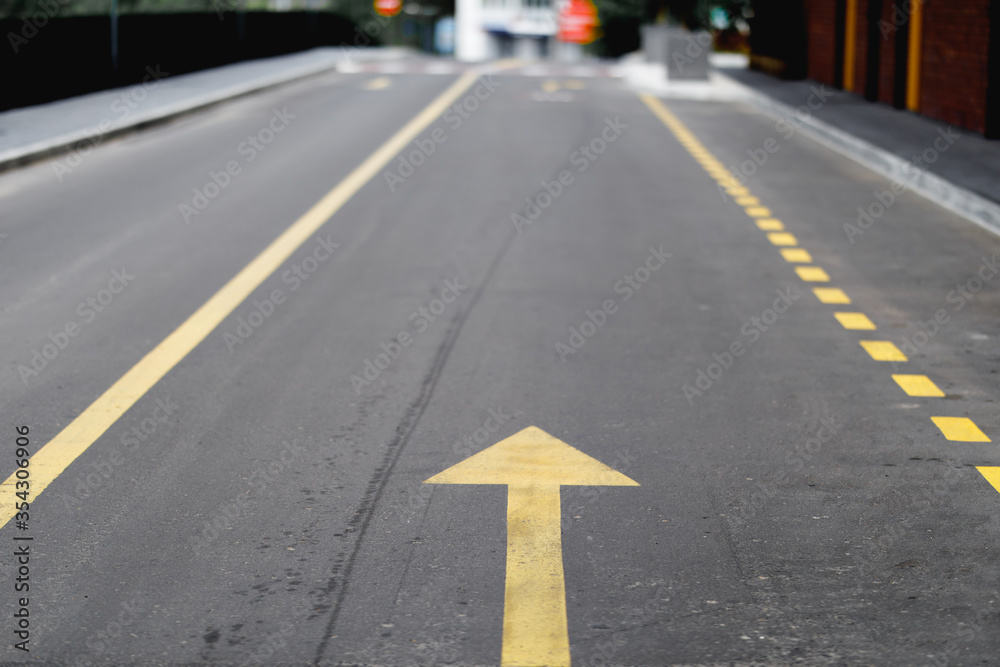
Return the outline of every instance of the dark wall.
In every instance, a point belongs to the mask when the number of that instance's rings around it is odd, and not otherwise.
[[[219,14],[141,14],[120,16],[118,20],[119,47],[117,71],[111,66],[111,24],[109,16],[84,16],[48,19],[37,26],[21,18],[0,20],[0,35],[5,43],[0,47],[0,110],[32,105],[105,89],[139,83],[149,76],[147,67],[172,76],[244,60],[284,54],[324,45],[355,45],[354,24],[339,15],[309,12],[246,12],[241,22],[232,11]]]

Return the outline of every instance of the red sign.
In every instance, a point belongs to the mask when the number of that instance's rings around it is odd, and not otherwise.
[[[374,9],[377,14],[384,16],[393,16],[399,13],[402,7],[402,0],[374,0]]]
[[[559,26],[558,39],[564,42],[583,44],[589,44],[600,36],[598,29],[600,25],[597,9],[591,0],[570,0],[559,13]]]

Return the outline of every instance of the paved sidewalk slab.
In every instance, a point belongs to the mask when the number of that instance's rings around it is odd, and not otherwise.
[[[980,135],[914,113],[898,110],[885,104],[868,102],[859,96],[810,81],[787,81],[748,69],[720,68],[717,72],[744,87],[751,102],[773,118],[786,120],[818,140],[993,232],[1000,235],[1000,142],[987,140]],[[814,108],[805,107],[811,101]]]
[[[243,62],[171,77],[151,66],[146,82],[35,106],[0,112],[0,170],[12,167],[132,130],[248,93],[340,67],[347,69],[359,62],[407,57],[411,53],[404,49],[322,47],[312,50],[269,58]]]

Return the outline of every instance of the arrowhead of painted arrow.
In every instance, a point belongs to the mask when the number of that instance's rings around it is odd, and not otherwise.
[[[525,486],[549,486],[570,485],[593,486],[640,486],[635,481],[534,426],[530,426],[428,479],[423,483],[444,484],[491,484]]]

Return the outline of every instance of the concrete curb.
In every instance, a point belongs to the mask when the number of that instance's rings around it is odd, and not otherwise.
[[[810,115],[801,121],[795,114],[795,109],[747,86],[717,71],[719,75],[743,90],[745,99],[766,115],[777,120],[786,120],[809,138],[900,184],[905,185],[907,189],[941,206],[992,233],[1000,237],[1000,205],[934,174],[914,166],[907,160],[834,127]]]
[[[355,60],[376,60],[400,58],[408,54],[406,50],[386,49],[366,53],[361,49],[351,49],[332,53],[318,62],[301,65],[280,73],[259,77],[154,109],[134,114],[105,132],[95,127],[67,133],[0,153],[0,172],[79,148],[83,148],[108,139],[164,123],[183,115],[210,107],[223,102],[336,69],[341,64]],[[129,86],[117,90],[129,90]]]
[[[809,115],[803,120],[794,115],[797,110],[720,73],[718,74],[743,90],[747,100],[765,114],[777,120],[786,120],[804,134],[819,143],[890,179],[903,185],[909,190],[972,222],[1000,237],[1000,205],[941,177],[916,167],[906,160]]]

